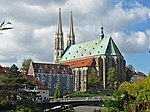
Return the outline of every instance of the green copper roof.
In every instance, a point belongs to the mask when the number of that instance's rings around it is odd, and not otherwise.
[[[62,57],[60,61],[60,62],[72,60],[78,59],[85,58],[93,56],[104,55],[120,55],[122,56],[120,52],[114,42],[111,37],[104,37],[101,41],[100,39],[87,42],[79,44],[77,44],[70,46],[70,47],[65,53]]]

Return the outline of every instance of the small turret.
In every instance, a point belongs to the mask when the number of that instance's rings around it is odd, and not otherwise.
[[[101,33],[100,35],[101,41],[104,37],[103,26],[101,26]]]

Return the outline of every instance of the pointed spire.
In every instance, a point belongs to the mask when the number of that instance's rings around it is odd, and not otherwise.
[[[72,10],[71,12],[70,21],[70,25],[69,30],[67,42],[67,48],[66,48],[67,50],[70,46],[75,44],[75,37],[73,25],[73,21]]]
[[[61,8],[59,8],[59,10],[58,23],[57,30],[55,36],[55,42],[54,57],[54,61],[55,63],[59,62],[59,61],[61,58],[64,52],[64,46],[63,33],[62,28],[61,13]]]
[[[61,14],[61,8],[59,8],[59,12],[58,23],[57,34],[62,34],[63,32],[62,31],[62,27]]]
[[[104,37],[103,26],[102,24],[101,28],[101,32],[100,37],[102,40]]]
[[[70,22],[70,27],[69,34],[67,34],[71,37],[75,36],[74,35],[73,22],[72,12],[71,10]]]

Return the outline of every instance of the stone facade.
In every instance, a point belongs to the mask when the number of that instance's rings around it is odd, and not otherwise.
[[[89,70],[91,67],[95,67],[97,69],[98,73],[98,74],[101,78],[101,86],[100,88],[104,89],[108,88],[106,86],[107,80],[108,70],[110,67],[114,67],[116,70],[118,75],[117,80],[118,82],[122,82],[126,80],[125,69],[126,62],[124,58],[111,37],[106,37],[103,32],[103,27],[101,27],[101,33],[100,38],[99,36],[97,40],[93,40],[91,41],[78,44],[75,44],[75,34],[73,29],[72,11],[71,14],[71,19],[69,31],[69,35],[67,38],[67,46],[63,53],[60,57],[56,58],[58,54],[56,54],[56,51],[60,52],[59,51],[59,49],[55,49],[54,52],[54,61],[55,63],[59,63],[63,65],[70,65],[71,68],[74,72],[73,71],[75,78],[74,86],[75,84],[74,90],[77,91],[87,91],[88,89],[88,80]],[[57,30],[56,34],[60,33],[63,34],[61,20],[60,11],[59,9],[58,28],[62,30]],[[56,45],[56,44],[60,46],[57,48],[61,48],[65,46],[62,44],[58,44],[56,40],[60,36],[56,36],[55,39],[55,47]],[[59,41],[63,43],[63,38]],[[68,43],[72,43],[73,44],[68,44]],[[74,40],[71,42],[69,41]]]

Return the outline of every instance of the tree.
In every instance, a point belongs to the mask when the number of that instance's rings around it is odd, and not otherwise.
[[[96,68],[91,68],[89,69],[88,82],[88,88],[90,88],[94,89],[99,88],[101,84],[100,85],[101,79],[100,77],[97,73],[97,72]]]
[[[114,107],[116,107],[121,111],[119,108],[120,104],[123,109],[122,110],[129,112],[149,112],[150,110],[150,105],[149,107],[150,101],[150,77],[148,74],[148,77],[139,79],[132,83],[125,82],[120,85],[118,90],[116,91],[114,95],[114,100],[112,101],[105,102],[110,105],[108,107],[112,105]],[[113,102],[115,102],[116,102],[119,101],[119,103],[115,103],[115,104],[116,106],[113,105],[114,104]],[[108,102],[112,102],[111,104]]]
[[[107,87],[110,89],[114,89],[114,85],[117,80],[117,73],[115,68],[114,67],[110,67],[108,70],[107,77]]]
[[[128,66],[127,64],[127,68],[129,68],[131,70],[135,70],[133,66],[134,65],[129,64]]]
[[[54,94],[54,99],[61,98],[63,97],[60,87],[57,87]]]
[[[1,100],[0,102],[5,101],[9,103],[9,104],[13,104],[14,106],[14,112],[17,108],[18,111],[21,110],[26,107],[27,108],[34,110],[35,105],[35,101],[34,103],[33,100],[36,96],[37,93],[30,91],[31,89],[32,91],[35,86],[35,85],[27,79],[23,77],[20,73],[19,69],[14,63],[10,68],[7,76],[3,78],[2,77],[2,81],[0,85],[1,89],[0,94]]]
[[[32,60],[30,59],[24,59],[22,63],[22,65],[21,69],[22,73],[26,75],[28,71],[30,63]]]

